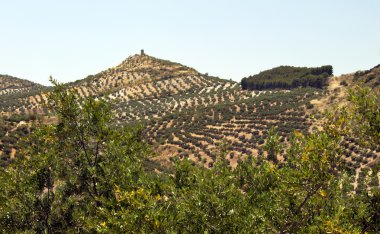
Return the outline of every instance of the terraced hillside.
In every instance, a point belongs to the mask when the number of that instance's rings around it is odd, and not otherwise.
[[[145,55],[135,55],[130,57],[117,66],[97,74],[89,76],[83,80],[78,81],[71,84],[74,89],[78,91],[81,96],[98,96],[111,92],[112,95],[108,95],[109,98],[114,99],[119,98],[123,100],[136,99],[161,96],[169,93],[176,94],[191,88],[197,81],[191,83],[191,80],[201,79],[200,84],[202,83],[202,78],[199,73],[192,69],[176,63],[158,59]]]
[[[0,75],[0,95],[4,95],[18,93],[27,92],[37,88],[41,86],[37,84],[30,81],[14,77],[7,75]]]
[[[67,84],[68,88],[75,91],[81,97],[90,97],[101,98],[110,101],[114,106],[114,111],[117,124],[125,124],[132,123],[143,120],[150,120],[154,118],[160,118],[175,111],[180,111],[184,108],[188,108],[186,103],[191,101],[191,95],[198,93],[209,93],[213,90],[223,89],[234,86],[237,87],[236,83],[227,81],[217,78],[203,75],[191,68],[175,63],[145,55],[135,55],[130,57],[117,66],[73,83]],[[47,116],[52,115],[46,107],[47,102],[47,98],[50,88],[39,86],[38,89],[32,89],[28,92],[1,95],[0,99],[4,100],[0,106],[0,112],[3,119],[3,124],[7,125],[0,138],[7,137],[16,131],[12,123],[20,122],[21,120],[27,124],[34,121],[38,115],[41,119],[49,121]],[[0,142],[0,155],[4,161],[9,161],[17,152],[17,147],[13,147],[14,144],[9,144],[7,140]],[[199,106],[203,101],[199,100]],[[17,135],[13,138],[18,139]]]
[[[195,93],[205,88],[204,92],[209,93],[215,85],[215,89],[224,88],[238,84],[217,78],[205,76],[192,69],[177,63],[159,59],[145,55],[136,55],[130,57],[117,66],[75,82],[66,85],[71,89],[77,92],[80,97],[87,97],[91,96],[108,100],[113,100],[113,103],[126,103],[131,104],[132,110],[136,105],[132,101],[136,101],[156,99],[166,97],[174,97],[181,96],[188,93]],[[18,113],[21,109],[33,110],[43,113],[44,103],[46,105],[48,89],[46,89],[42,92],[34,93],[28,96],[18,97],[17,105],[4,105],[0,106],[0,111],[4,114]],[[141,118],[131,116],[128,120],[133,119],[137,120]],[[142,112],[139,116],[146,116]]]
[[[160,159],[169,159],[174,156],[187,157],[206,166],[211,166],[222,144],[226,145],[230,154],[228,158],[232,166],[236,166],[238,160],[253,155],[264,154],[262,147],[267,136],[267,131],[272,127],[276,127],[282,137],[282,141],[286,141],[290,134],[296,129],[306,133],[311,125],[309,117],[305,111],[307,102],[318,94],[317,90],[299,90],[295,92],[284,91],[242,92],[237,86],[223,91],[208,94],[205,98],[202,94],[188,98],[194,102],[182,102],[189,107],[178,110],[157,120],[147,121],[146,135],[153,143],[157,143],[157,151],[161,153]],[[200,103],[198,99],[207,100],[200,105],[192,105],[191,103]]]
[[[41,113],[41,110],[34,105],[31,105],[28,101],[29,99],[33,100],[38,98],[38,101],[45,100],[46,102],[46,97],[43,93],[50,88],[32,82],[27,80],[21,79],[6,75],[0,75],[0,112],[1,116],[8,116],[16,114],[27,115]]]
[[[242,90],[238,83],[199,73],[195,69],[179,64],[142,54],[131,56],[117,66],[75,82],[67,84],[68,88],[75,91],[81,97],[93,97],[109,101],[112,105],[116,125],[134,125],[140,123],[144,124],[144,139],[152,144],[156,153],[153,161],[161,165],[169,165],[175,157],[192,159],[195,163],[208,167],[212,166],[221,148],[229,151],[227,158],[233,168],[241,160],[251,157],[267,157],[264,147],[270,127],[276,127],[282,142],[287,143],[291,134],[295,131],[306,133],[317,127],[312,116],[318,115],[321,105],[331,105],[342,98],[339,90],[344,90],[346,86],[341,82],[341,78],[331,78],[328,87],[323,89],[309,88],[282,89],[259,91]],[[39,87],[28,92],[0,95],[5,101],[0,107],[3,118],[0,146],[0,156],[4,165],[18,154],[17,146],[20,136],[28,134],[32,122],[39,118],[49,122],[47,116],[52,115],[45,107],[49,88]],[[346,160],[348,165],[359,174],[362,169],[377,162],[380,156],[378,148],[368,149],[361,149],[355,139],[344,139],[342,143],[347,149],[342,157]],[[282,158],[271,158],[270,160],[281,162]]]
[[[310,100],[323,94],[323,90],[308,88],[292,90],[260,91],[243,91],[238,83],[201,74],[191,68],[175,63],[145,55],[135,55],[130,57],[117,66],[69,85],[76,90],[80,96],[94,96],[108,100],[113,104],[116,124],[128,124],[132,125],[143,122],[145,126],[144,132],[147,140],[154,145],[157,153],[157,160],[164,164],[169,163],[173,157],[189,157],[196,163],[206,166],[212,166],[221,144],[226,144],[231,152],[229,158],[232,166],[236,165],[238,160],[246,158],[250,155],[264,154],[262,146],[267,136],[268,129],[273,126],[277,126],[284,141],[295,129],[306,133],[311,125],[311,121],[306,111]]]

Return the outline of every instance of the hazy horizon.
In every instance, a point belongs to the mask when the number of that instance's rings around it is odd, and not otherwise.
[[[143,48],[148,55],[181,63],[194,68],[203,73],[237,81],[246,76],[281,65],[302,66],[311,66],[332,65],[336,75],[372,68],[380,62],[380,17],[378,13],[380,2],[368,0],[362,1],[311,1],[305,2],[292,0],[286,1],[198,1],[184,2],[166,0],[158,1],[78,1],[52,2],[47,0],[30,2],[31,1],[4,1],[1,5],[3,11],[0,17],[2,33],[0,40],[0,74],[6,74],[26,79],[46,85],[50,75],[62,82],[74,81],[117,65],[129,56],[138,53]]]

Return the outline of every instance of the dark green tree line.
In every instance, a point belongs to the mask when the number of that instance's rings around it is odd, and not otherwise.
[[[256,75],[251,76],[242,79],[241,83],[242,89],[247,90],[253,90],[276,89],[290,89],[300,87],[310,87],[323,88],[327,84],[328,78],[333,74],[333,70],[332,66],[325,66],[313,68],[299,67],[284,66],[280,66],[260,73]]]

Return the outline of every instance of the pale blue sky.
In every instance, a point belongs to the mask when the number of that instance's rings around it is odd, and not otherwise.
[[[281,65],[308,66],[333,65],[336,74],[349,73],[358,70],[368,69],[380,63],[380,0],[270,0],[257,1],[232,0],[228,1],[206,0],[178,1],[170,0],[137,0],[133,1],[109,0],[67,0],[63,1],[53,0],[0,0],[0,74],[7,74],[27,79],[44,84],[49,84],[47,76],[52,75],[59,80],[64,82],[77,80],[116,65],[129,56],[137,53],[143,48],[149,55],[178,62],[195,68],[199,71],[224,78],[239,81],[243,77],[270,68]]]

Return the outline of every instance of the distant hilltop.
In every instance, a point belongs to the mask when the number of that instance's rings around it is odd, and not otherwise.
[[[331,65],[313,68],[302,67],[282,66],[278,67],[265,71],[261,72],[256,75],[250,76],[247,78],[243,78],[241,84],[243,89],[253,90],[276,89],[290,89],[300,87],[311,87],[322,88],[328,84],[328,77],[333,76],[333,67]]]

